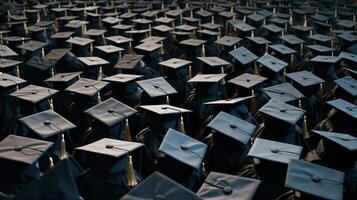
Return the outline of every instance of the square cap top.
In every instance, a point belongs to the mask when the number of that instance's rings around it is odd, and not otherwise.
[[[6,59],[4,58],[0,58],[0,68],[2,68],[2,69],[16,66],[22,63],[21,61],[13,60]]]
[[[55,33],[52,35],[51,36],[52,39],[67,39],[71,37],[74,33],[75,32],[58,32],[56,33]]]
[[[280,101],[278,100],[272,99],[267,103],[263,106],[263,107],[259,109],[259,112],[283,121],[293,125],[303,116],[305,111],[297,107],[295,107]]]
[[[269,69],[275,72],[278,72],[285,68],[287,65],[288,67],[288,63],[285,62],[275,57],[268,54],[266,54],[258,59],[257,62]]]
[[[62,134],[69,130],[76,128],[76,126],[55,112],[51,110],[48,110],[41,112],[19,119],[19,123],[20,122],[43,139],[46,139],[52,136]]]
[[[104,81],[115,83],[125,83],[133,81],[139,79],[143,77],[143,75],[124,74],[118,74],[102,79]]]
[[[296,31],[300,31],[305,32],[315,29],[314,28],[310,26],[296,25],[294,26],[292,26],[290,27]]]
[[[350,74],[354,77],[356,74],[357,76],[357,71],[353,69],[345,67],[340,68],[342,69],[350,73],[352,73]],[[0,58],[0,62],[1,64],[1,59]],[[1,68],[1,65],[0,66]]]
[[[311,16],[311,18],[318,21],[323,21],[321,22],[326,21],[330,19],[330,17],[316,13],[316,14]]]
[[[269,48],[273,49],[273,50],[278,52],[283,55],[287,55],[297,53],[297,51],[286,46],[282,44],[273,44],[275,45],[270,45]]]
[[[248,96],[246,97],[240,97],[229,99],[218,100],[204,103],[202,104],[206,105],[232,105],[237,104],[241,102],[243,102],[254,97],[255,96]]]
[[[78,57],[78,61],[79,60],[84,64],[89,67],[94,66],[98,66],[102,65],[109,64],[109,62],[99,57]]]
[[[267,78],[257,75],[246,73],[244,73],[228,81],[228,82],[245,88],[249,89],[267,80]]]
[[[285,183],[285,187],[289,188],[308,194],[325,199],[343,200],[343,191],[344,173],[340,171],[335,170],[319,165],[304,161],[298,160],[290,160],[288,167],[286,179]]]
[[[197,32],[201,34],[202,35],[213,36],[217,36],[221,33],[213,31],[205,29],[203,30],[198,30]]]
[[[49,28],[45,27],[42,27],[34,25],[30,26],[28,26],[27,29],[29,32],[36,32],[34,33],[38,32],[45,31]]]
[[[173,28],[166,25],[157,25],[159,26],[155,26],[151,28],[157,31],[164,32],[168,32],[173,30]]]
[[[223,26],[221,24],[207,23],[203,23],[205,24],[201,24],[201,27],[206,29],[213,30],[217,30]]]
[[[54,82],[65,83],[69,82],[75,78],[79,77],[82,73],[83,72],[69,72],[67,73],[59,73],[45,80],[47,82]]]
[[[269,25],[262,26],[267,30],[268,30],[273,33],[282,33],[280,32],[284,30],[284,29],[278,26],[273,24],[269,24]]]
[[[48,88],[43,87],[34,85],[30,85],[28,86],[23,88],[10,94],[10,96],[35,104],[50,97],[58,92],[59,91]]]
[[[207,145],[182,133],[179,132],[172,129],[169,129],[166,134],[159,148],[159,151],[164,153],[169,156],[195,169],[200,170],[201,164],[205,155],[207,149]]]
[[[221,80],[227,75],[225,74],[199,74],[192,78],[193,79],[188,80],[189,83],[217,83]]]
[[[212,171],[209,174],[199,190],[198,190],[197,194],[201,197],[207,200],[249,200],[253,199],[254,195],[258,188],[261,182],[260,180],[231,175]]]
[[[276,24],[283,25],[289,22],[289,20],[288,19],[284,19],[276,17],[269,19],[269,21],[275,23]]]
[[[102,18],[102,22],[104,22],[108,24],[115,25],[113,24],[118,24],[120,22],[124,20],[113,17],[107,17],[103,19]]]
[[[6,88],[18,85],[26,82],[26,80],[24,80],[15,76],[13,76],[9,74],[4,73],[0,73],[0,88]]]
[[[255,27],[252,26],[243,22],[241,23],[235,24],[234,27],[243,32],[247,32],[255,30]]]
[[[180,200],[184,199],[195,200],[204,200],[200,197],[199,197],[194,193],[188,189],[176,182],[162,174],[156,171],[155,171],[141,183],[131,190],[125,195],[120,199],[122,200],[145,199],[161,199]]]
[[[305,96],[301,93],[294,87],[289,83],[281,83],[283,84],[274,85],[263,89],[263,90],[271,99],[275,99],[284,102],[289,102],[300,99],[304,98]]]
[[[155,22],[163,23],[164,24],[168,24],[173,22],[175,20],[172,18],[165,17],[162,17],[155,19]]]
[[[46,59],[51,60],[55,62],[59,60],[67,54],[71,49],[69,48],[60,48],[56,49],[52,49],[49,53],[47,53],[45,57]]]
[[[254,13],[249,15],[248,14],[247,18],[255,22],[257,22],[261,21],[265,19],[265,16],[258,14]]]
[[[81,46],[85,46],[90,44],[90,43],[94,42],[94,40],[86,38],[78,37],[75,37],[71,38],[67,40],[66,41],[66,42],[77,45]]]
[[[165,96],[172,94],[176,94],[177,93],[176,89],[169,84],[163,77],[156,77],[158,78],[154,78],[138,81],[136,81],[139,86],[152,98],[156,97]]]
[[[247,39],[248,39],[256,44],[260,45],[264,45],[269,44],[272,42],[262,37],[247,37]]]
[[[117,44],[129,43],[129,42],[133,41],[133,39],[118,35],[119,36],[116,36],[106,37],[106,39],[113,42]]]
[[[195,12],[195,14],[201,17],[205,17],[203,18],[209,17],[213,15],[213,13],[206,10],[202,10]]]
[[[179,114],[192,112],[193,111],[182,108],[177,107],[166,104],[161,104],[163,105],[148,105],[140,106],[140,108],[144,109],[151,112],[155,113],[159,115],[166,115]]]
[[[202,45],[206,43],[206,41],[205,40],[195,39],[188,39],[181,41],[180,44],[188,46],[197,47]]]
[[[338,20],[337,25],[345,28],[354,28],[352,27],[356,26],[356,22],[355,22],[351,20]]]
[[[145,43],[158,43],[166,39],[166,37],[153,36],[149,36],[151,37],[148,37],[140,41],[140,42]]]
[[[337,37],[344,40],[349,42],[353,42],[357,41],[357,36],[353,34],[349,33],[344,33],[337,35]]]
[[[126,54],[120,59],[119,60],[117,64],[116,64],[114,68],[127,69],[132,69],[136,66],[137,66],[140,61],[141,61],[144,56],[143,55],[133,54]]]
[[[122,24],[118,24],[111,27],[113,29],[124,30],[122,31],[126,30],[129,30],[135,27],[135,25],[130,25]]]
[[[168,67],[173,69],[177,69],[191,64],[192,62],[190,61],[176,58],[172,58],[170,59],[159,63],[160,65]]]
[[[222,59],[218,57],[210,56],[212,57],[197,57],[197,59],[198,59],[204,63],[212,67],[217,67],[226,66],[230,64],[230,63],[225,60]]]
[[[182,14],[184,11],[183,9],[177,9],[175,10],[170,10],[165,13],[165,14],[169,16],[176,17]]]
[[[349,151],[356,152],[357,150],[357,138],[349,134],[340,133],[323,131],[313,130],[311,130],[315,133],[323,137],[323,138],[333,142],[334,143],[340,146]]]
[[[175,30],[184,31],[193,31],[199,29],[197,27],[185,24],[183,25],[177,26],[176,25]]]
[[[31,165],[38,161],[39,159],[54,143],[50,142],[24,137],[13,135],[9,135],[0,142],[0,159],[14,161],[20,163],[22,163],[27,165]]]
[[[340,61],[341,58],[336,56],[325,56],[319,55],[311,59],[311,61],[316,62],[323,63],[327,63],[334,64]]]
[[[218,4],[216,4],[216,5],[208,9],[211,11],[218,13],[222,12],[228,9],[227,8],[223,7]]]
[[[235,14],[227,11],[222,11],[224,12],[219,12],[218,15],[226,18],[232,18],[236,15]]]
[[[355,119],[357,119],[357,106],[349,102],[342,99],[335,99],[337,100],[332,100],[327,102],[327,104],[328,104],[340,111],[350,116]]]
[[[144,19],[132,19],[131,21],[135,23],[142,24],[150,24],[154,22],[152,20]]]
[[[17,42],[30,40],[31,39],[27,37],[13,36],[9,36],[7,37],[3,37],[2,40],[10,42]]]
[[[132,29],[130,30],[126,30],[125,32],[126,34],[135,35],[133,34],[142,35],[150,32],[150,29],[139,29],[141,30],[136,29]]]
[[[135,49],[137,49],[147,52],[152,52],[159,49],[164,45],[160,44],[148,42],[147,43],[143,43],[137,46],[135,46]]]
[[[272,12],[268,10],[265,9],[257,11],[258,14],[261,15],[266,16],[264,17],[269,17],[273,15],[273,12]]]
[[[85,113],[109,127],[111,127],[128,118],[137,112],[136,110],[132,108],[113,98],[110,98],[105,101],[85,111]]]
[[[100,36],[104,34],[107,30],[95,29],[91,29],[89,30],[84,33],[83,34],[83,35],[90,36]]]
[[[229,52],[230,55],[232,56],[239,62],[243,65],[249,64],[250,63],[258,59],[258,56],[257,56],[250,51],[244,47],[243,46]]]
[[[30,41],[18,46],[18,48],[33,52],[42,48],[46,46],[48,44],[44,42],[41,42],[32,40]]]
[[[338,55],[340,56],[337,56],[353,62],[356,63],[357,63],[357,54],[347,52],[343,51]]]
[[[65,91],[72,92],[76,94],[79,94],[89,96],[91,97],[98,93],[101,90],[106,86],[109,84],[109,83],[101,81],[92,80],[92,79],[81,78],[81,79],[67,88],[66,87]]]
[[[286,35],[278,37],[283,40],[285,42],[292,45],[300,44],[305,42],[305,41],[299,38],[294,35]]]
[[[303,71],[294,72],[286,74],[286,76],[290,78],[292,80],[302,86],[305,87],[316,85],[322,83],[326,82],[325,81],[319,77],[308,71],[303,70]]]
[[[55,67],[55,63],[52,61],[48,59],[39,57],[37,56],[33,56],[26,62],[26,66],[33,67],[31,68],[42,70],[40,71],[45,71],[47,70]]]
[[[0,57],[6,57],[13,56],[17,56],[18,54],[12,50],[12,49],[5,45],[0,45]]]
[[[99,155],[104,155],[115,158],[119,158],[123,156],[127,155],[131,152],[145,145],[135,142],[130,142],[114,139],[107,138],[103,138],[95,142],[88,144],[84,146],[78,147],[75,149],[78,150],[83,151]]]
[[[334,39],[335,38],[330,36],[319,34],[315,34],[308,37],[308,38],[316,41],[323,42],[328,42]]]
[[[104,45],[102,46],[95,46],[95,48],[103,52],[110,54],[110,53],[114,53],[122,51],[126,50],[125,49],[112,45]]]
[[[127,13],[124,13],[118,17],[124,19],[129,19],[134,17],[139,14],[135,13],[132,13],[126,12]]]
[[[77,20],[73,20],[64,25],[64,27],[68,28],[72,28],[76,29],[81,27],[87,24],[89,24],[89,22],[87,21]]]
[[[357,80],[356,80],[350,76],[346,76],[344,77],[333,81],[338,85],[338,86],[348,93],[353,96],[357,96]]]
[[[223,37],[215,41],[216,44],[220,44],[221,45],[230,47],[234,45],[235,45],[241,41],[241,38],[237,37],[229,36],[223,36]]]
[[[149,18],[153,17],[161,12],[157,10],[150,10],[148,11],[147,11],[143,13],[140,14],[141,16]]]
[[[261,159],[279,163],[288,164],[290,159],[300,159],[303,147],[299,146],[285,143],[268,140],[260,138],[256,138],[248,154],[248,156]]]
[[[334,51],[335,49],[328,47],[317,44],[313,45],[306,45],[306,48],[313,50],[317,52],[323,53],[330,52]]]
[[[217,132],[224,135],[228,136],[228,137],[240,142],[240,143],[247,144],[250,140],[251,136],[255,130],[256,126],[252,124],[234,116],[227,113],[221,111],[221,112],[206,126],[211,128]]]

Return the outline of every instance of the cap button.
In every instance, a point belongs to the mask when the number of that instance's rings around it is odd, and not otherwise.
[[[250,82],[250,79],[246,79],[246,82]]]
[[[44,125],[48,126],[49,124],[50,126],[51,122],[50,120],[46,120],[42,123],[44,123]]]
[[[280,151],[276,149],[271,149],[271,152],[274,153],[278,153]]]
[[[233,124],[230,124],[230,128],[234,129],[238,127],[237,126]]]
[[[183,144],[179,147],[183,150],[188,150],[188,146],[187,146]]]
[[[154,200],[165,200],[165,197],[164,196],[160,194],[156,194],[154,197]]]
[[[25,147],[21,146],[18,146],[14,148],[14,151],[20,151]]]
[[[283,113],[287,111],[284,109],[280,109],[280,112],[284,112]]]
[[[320,182],[321,180],[321,178],[319,176],[315,175],[314,174],[311,178],[312,181],[316,183]]]
[[[108,108],[108,113],[113,113],[115,111],[113,110],[115,109],[111,108],[109,110]]]
[[[357,86],[353,85],[349,85],[352,87],[350,88],[355,88]]]
[[[105,148],[110,149],[114,148],[114,146],[109,144],[108,143],[105,147]]]
[[[31,94],[37,94],[37,91],[32,91]]]
[[[232,193],[233,191],[231,187],[229,186],[227,186],[223,188],[223,193],[226,195],[228,195]]]

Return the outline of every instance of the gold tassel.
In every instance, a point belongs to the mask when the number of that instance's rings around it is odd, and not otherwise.
[[[225,85],[225,80],[224,77],[221,81],[221,85]],[[224,67],[221,67],[221,74],[222,74],[226,73],[224,71]]]
[[[273,16],[276,16],[276,7],[274,7],[273,10]]]
[[[130,142],[132,141],[130,128],[129,125],[129,121],[127,117],[125,120],[124,126],[125,136],[125,140],[129,142]]]
[[[308,16],[304,15],[304,22],[303,26],[306,27],[307,27],[307,17]]]
[[[252,30],[251,35],[251,37],[255,37],[254,30]]]
[[[102,102],[101,101],[100,92],[98,90],[97,95],[96,103],[98,104]]]
[[[128,48],[129,53],[132,53],[133,51],[132,46],[132,42],[129,42],[129,50]]]
[[[44,48],[41,48],[41,55],[43,59],[45,56],[45,52]]]
[[[211,23],[214,24],[215,22],[214,16],[212,16],[212,18]]]
[[[285,23],[285,27],[284,25],[285,29],[285,32],[289,31],[288,30],[288,23]]]
[[[188,72],[188,80],[192,79],[192,67],[193,66],[189,65]]]
[[[246,15],[244,15],[243,20],[244,24],[246,21]]]
[[[161,6],[161,10],[164,10],[165,8],[165,6],[163,2],[162,2]]]
[[[178,131],[185,134],[185,130],[183,117],[181,114],[179,122]]]
[[[310,138],[310,137],[307,126],[307,122],[306,115],[304,115],[303,120],[303,138],[306,139]]]
[[[290,14],[289,19],[289,25],[292,26],[293,26],[293,19],[292,14]]]
[[[102,79],[103,75],[103,70],[102,66],[100,66],[98,72],[97,80],[100,81]]]
[[[20,74],[19,65],[17,65],[16,68],[16,75],[19,79],[20,78]]]
[[[54,163],[52,157],[49,157],[49,163],[48,170],[50,170],[54,168]]]
[[[201,57],[205,57],[206,54],[205,49],[205,45],[203,43],[202,48],[201,52],[202,50],[201,54]]]
[[[170,104],[169,97],[167,94],[166,99],[166,104]]]
[[[49,101],[49,106],[50,110],[54,110],[54,107],[52,98],[50,98]]]
[[[51,68],[51,77],[53,77],[55,75],[54,68]]]
[[[281,31],[281,36],[284,36],[284,31],[285,30]]]
[[[304,45],[302,42],[300,45],[300,55],[303,56],[304,54]]]
[[[61,146],[60,159],[63,160],[67,158],[66,148],[64,134],[62,134],[61,142]]]
[[[180,15],[180,23],[182,26],[183,22],[183,17],[181,13]]]
[[[133,187],[137,185],[138,184],[137,181],[135,174],[134,168],[133,165],[132,157],[133,156],[129,155],[128,166],[127,173],[128,185],[129,187]]]
[[[319,98],[322,99],[323,97],[324,90],[323,85],[323,83],[320,83],[319,90]]]
[[[257,107],[256,99],[255,98],[255,93],[253,89],[252,92],[252,96],[254,97],[251,98],[250,105],[250,113],[252,114],[256,113]]]

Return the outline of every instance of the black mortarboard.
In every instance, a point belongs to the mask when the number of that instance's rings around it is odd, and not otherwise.
[[[140,62],[144,56],[143,55],[133,54],[126,54],[120,59],[119,60],[117,64],[116,64],[114,68],[125,69],[132,69],[136,67]]]
[[[297,71],[299,72],[294,72],[286,74],[286,76],[303,87],[307,87],[320,84],[320,83],[324,83],[325,81],[312,73],[308,71]]]
[[[244,47],[243,46],[229,52],[230,55],[232,56],[239,62],[243,65],[249,64],[250,63],[258,59],[258,57],[254,54]]]
[[[13,60],[6,59],[4,58],[0,58],[0,71],[3,71],[13,67],[15,67],[22,63],[21,61]]]
[[[299,44],[304,43],[304,40],[303,40],[299,38],[294,35],[283,35],[285,36],[280,36],[280,40],[281,39],[285,42],[291,45],[295,45]]]
[[[207,65],[213,67],[220,67],[229,65],[230,63],[225,60],[222,59],[218,57],[212,56],[208,57],[197,57],[197,59],[198,59]]]
[[[323,138],[330,141],[348,151],[353,152],[357,152],[357,138],[349,134],[340,133],[324,131],[312,130],[315,133],[319,135]]]
[[[340,87],[338,88],[340,88],[352,96],[355,97],[357,96],[357,80],[356,80],[350,76],[346,76],[344,77],[333,81]]]
[[[357,109],[356,105],[353,104],[349,102],[342,99],[335,99],[337,100],[333,100],[326,102],[329,106],[330,105],[340,111],[355,119],[357,119]]]
[[[45,55],[45,58],[54,62],[57,62],[58,61],[66,55],[71,49],[67,48],[59,48],[57,49],[53,49],[48,53]]]
[[[249,200],[253,199],[254,195],[258,188],[261,182],[260,180],[231,175],[217,172],[210,172],[206,179],[197,193],[201,197],[207,200]]]
[[[196,200],[203,200],[191,191],[162,174],[158,172],[155,172],[145,179],[142,183],[138,185],[121,198],[121,200],[135,200],[144,198],[147,199],[158,199],[156,200],[162,199],[179,200],[183,199]]]
[[[12,49],[5,45],[0,45],[0,57],[6,57],[17,56],[18,54],[12,50]]]
[[[290,55],[296,53],[296,50],[290,48],[282,44],[273,44],[275,45],[271,45],[268,47],[272,49],[272,50],[277,52],[282,55]]]
[[[303,161],[293,159],[289,161],[286,179],[285,187],[289,188],[311,195],[325,199],[343,200],[343,193],[344,173],[339,171],[304,161]]]
[[[53,88],[57,89],[58,90],[63,90],[80,79],[80,74],[81,76],[82,72],[69,72],[67,73],[59,73],[45,80],[47,82],[52,84]]]
[[[219,39],[215,41],[215,43],[221,45],[231,47],[237,44],[241,41],[241,38],[237,37],[229,36],[224,36]]]
[[[267,78],[257,75],[246,73],[244,73],[228,81],[228,82],[242,87],[245,88],[249,89],[267,80]]]
[[[289,83],[283,83],[281,84],[275,85],[265,88],[263,88],[263,91],[272,99],[278,100],[284,102],[289,102],[301,99],[305,97],[302,93],[295,88]]]
[[[101,81],[91,80],[92,79],[81,78],[81,79],[64,90],[78,94],[92,97],[97,94],[98,96],[99,91],[109,84],[109,83]]]
[[[305,111],[299,108],[290,105],[280,101],[272,99],[261,108],[260,107],[259,112],[288,123],[291,124],[295,124],[301,119],[304,114]]]
[[[35,104],[48,98],[57,93],[58,91],[52,89],[34,85],[30,85],[28,86],[23,88],[10,94],[10,96]]]
[[[217,83],[223,79],[226,75],[227,74],[199,74],[197,75],[188,81],[190,83]]]
[[[30,41],[18,46],[18,48],[22,49],[27,51],[34,52],[46,46],[48,44],[46,43],[32,40]]]
[[[164,61],[159,63],[160,65],[168,67],[172,69],[177,69],[183,67],[184,67],[191,64],[192,62],[190,61],[176,58],[172,58],[168,60],[166,60]]]
[[[282,70],[287,66],[288,66],[288,63],[284,62],[285,61],[280,60],[277,58],[268,54],[266,54],[258,59],[257,62],[258,62],[265,67],[275,72],[278,72]]]
[[[313,45],[306,45],[306,48],[313,50],[314,52],[318,52],[316,53],[322,55],[324,53],[329,53],[334,51],[334,49],[329,47],[324,46],[317,44]]]
[[[163,96],[167,96],[172,94],[176,94],[177,93],[176,89],[171,86],[163,77],[156,77],[158,78],[154,78],[138,81],[137,82],[137,83],[151,98]]]
[[[224,135],[229,137],[230,138],[240,142],[243,144],[247,144],[250,140],[252,134],[254,133],[256,126],[234,116],[224,112],[221,112],[206,126],[212,128],[216,132]]]
[[[19,85],[26,82],[26,81],[20,78],[13,76],[9,74],[4,73],[0,73],[0,90],[2,89],[6,89],[11,87],[15,87],[18,88],[18,84]]]
[[[94,43],[94,40],[85,38],[78,37],[75,37],[68,39],[66,42],[76,45],[81,46],[85,46],[91,44],[93,41]]]

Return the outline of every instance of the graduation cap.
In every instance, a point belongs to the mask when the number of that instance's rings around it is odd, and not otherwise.
[[[165,37],[153,36],[149,36],[151,37],[148,37],[140,41],[142,43],[157,43],[161,42],[167,38]]]
[[[219,39],[215,41],[215,43],[223,46],[231,47],[237,45],[241,40],[242,39],[238,37],[228,36],[224,36]]]
[[[322,86],[322,85],[325,81],[319,77],[310,72],[303,70],[305,71],[301,71],[289,73],[286,74],[286,77],[290,78],[292,80],[300,86],[299,88],[309,88],[311,91],[311,87],[312,87],[316,85],[320,85],[320,90]],[[321,90],[320,92],[322,92]]]
[[[81,79],[64,90],[66,91],[81,95],[92,97],[96,95],[97,99],[97,104],[101,102],[100,94],[100,90],[101,90],[110,83],[99,81],[83,78],[81,78]]]
[[[257,75],[246,73],[244,73],[228,81],[228,82],[241,87],[248,89],[250,89],[267,80],[267,79],[268,78]]]
[[[315,164],[303,161],[293,159],[289,161],[289,163],[286,178],[285,187],[293,189],[302,192],[306,194],[325,199],[330,199],[343,200],[343,193],[344,173],[339,171],[335,170]]]
[[[67,43],[71,43],[72,45],[72,51],[79,56],[85,56],[81,53],[79,53],[83,50],[86,50],[87,52],[88,45],[93,45],[91,44],[95,41],[94,40],[86,38],[76,37],[74,37],[67,40],[66,41]],[[91,49],[92,51],[92,48]]]
[[[127,156],[128,156],[128,161],[126,158],[124,162],[128,162],[127,173],[128,186],[132,187],[138,184],[135,176],[135,172],[133,167],[133,163],[131,153],[135,150],[145,145],[135,142],[130,142],[119,140],[107,138],[103,138],[95,142],[85,145],[86,146],[77,147],[76,150],[87,152],[91,154],[91,155],[104,156],[105,158],[106,159],[111,160],[115,160],[114,162],[118,160],[120,161],[122,157]]]
[[[109,64],[109,62],[99,57],[78,57],[78,60],[82,62],[82,63],[88,67],[99,67],[98,71],[97,80],[101,80],[103,75],[103,71],[102,69],[103,65]]]
[[[217,83],[223,79],[226,75],[227,74],[199,74],[197,75],[188,81],[190,83]]]
[[[344,77],[333,81],[342,89],[342,90],[346,92],[350,95],[354,97],[356,97],[357,95],[357,80],[356,80],[350,76],[346,76]]]
[[[123,69],[132,69],[134,68],[140,63],[144,56],[143,55],[133,54],[125,54],[121,59],[120,58],[118,62],[114,67],[114,68]]]
[[[134,188],[121,198],[123,200],[132,200],[140,198],[157,199],[163,199],[178,200],[183,199],[198,200],[202,200],[202,198],[198,197],[196,194],[164,175],[158,172],[154,172],[141,183]]]
[[[19,66],[22,62],[21,61],[5,59],[6,58],[0,58],[0,71],[4,72],[7,71],[11,71],[15,66],[16,70],[16,76],[19,77],[20,77],[20,73]]]
[[[154,78],[138,81],[136,81],[139,86],[152,98],[157,97],[166,96],[166,103],[169,104],[169,95],[178,93],[177,92],[176,89],[171,86],[163,77],[156,77],[158,78]]]
[[[263,66],[271,70],[276,73],[282,70],[287,66],[288,66],[288,63],[284,62],[285,61],[280,60],[277,58],[268,54],[266,54],[258,59],[257,62],[261,64]]]
[[[253,62],[258,59],[258,56],[257,56],[250,51],[244,47],[243,46],[229,52],[229,54],[233,57],[239,62],[243,65],[246,65],[252,62]]]
[[[71,49],[67,48],[60,48],[56,49],[53,49],[48,53],[45,55],[45,59],[52,60],[50,61],[56,62],[60,60],[62,58],[69,52],[70,52]]]
[[[275,99],[284,102],[289,102],[301,99],[305,97],[302,93],[295,88],[289,83],[283,83],[281,84],[280,84],[272,86],[265,88],[263,88],[263,90],[271,99]]]
[[[25,137],[13,135],[9,135],[0,142],[0,159],[3,160],[10,161],[22,164],[26,166],[32,165],[38,161],[44,154],[48,155],[47,152],[52,146],[54,143]],[[49,157],[50,168],[53,167],[53,161],[51,157]]]
[[[157,22],[161,24],[169,24],[175,21],[175,19],[167,17],[160,17],[156,19],[155,18],[155,22]]]
[[[22,49],[26,51],[32,52],[36,52],[37,50],[42,49],[42,51],[44,51],[43,48],[48,44],[44,42],[41,42],[32,40],[30,41],[18,46],[18,48]],[[43,52],[42,54],[44,54]]]
[[[308,37],[308,38],[318,42],[321,44],[327,44],[325,43],[330,42],[334,40],[334,37],[329,36],[320,34],[315,34]]]
[[[272,99],[262,107],[258,111],[264,114],[280,120],[293,125],[297,123],[301,118],[304,114],[305,111],[297,107],[295,107],[280,101],[278,100]]]
[[[335,49],[328,47],[317,44],[313,45],[306,45],[306,48],[313,50],[313,52],[316,52],[315,55],[322,55],[326,53],[331,53],[329,52],[333,53],[335,50]]]
[[[112,98],[110,98],[105,101],[85,111],[85,113],[89,115],[109,128],[116,126],[120,122],[124,121],[125,139],[127,141],[132,141],[131,138],[131,134],[129,126],[129,117],[133,115],[138,112],[136,110]],[[110,131],[105,131],[108,132]]]
[[[154,43],[150,42],[146,42],[134,47],[136,49],[142,51],[140,52],[145,52],[146,54],[148,53],[152,53],[158,50],[160,50],[161,46],[162,47],[164,46],[161,44]]]
[[[201,54],[203,55],[201,56],[205,56],[205,48],[204,44],[207,42],[205,40],[193,39],[188,39],[181,41],[179,44],[189,47],[197,48],[201,46],[202,50]]]
[[[207,149],[207,145],[180,132],[176,131],[172,129],[169,129],[166,134],[159,148],[159,151],[182,163],[183,163],[199,171],[200,171],[205,154]]]
[[[173,30],[173,28],[166,25],[160,25],[152,27],[152,29],[157,31],[161,33],[166,33]]]
[[[353,118],[356,119],[357,119],[357,109],[356,105],[353,104],[349,102],[342,99],[335,99],[337,100],[333,100],[326,102],[329,105],[335,108],[343,113],[347,114],[348,116]]]
[[[255,130],[256,126],[234,116],[227,113],[221,111],[207,126],[215,130],[215,133],[224,135],[243,144],[247,144],[249,142],[252,135]]]
[[[248,25],[250,24],[243,23],[237,23],[239,24],[235,24],[234,27],[235,28],[237,29],[242,33],[241,36],[245,37],[246,35],[247,37],[250,32],[252,34],[250,35],[254,37],[254,33],[255,27]]]
[[[5,45],[0,45],[0,57],[6,57],[17,56],[18,54],[12,50],[12,49]]]
[[[345,150],[352,152],[357,152],[357,138],[349,134],[340,133],[323,131],[313,130],[311,130],[315,133],[319,135],[323,138],[336,144],[340,147],[341,147]]]
[[[45,82],[53,84],[52,85],[52,87],[58,90],[63,90],[74,83],[80,79],[80,74],[81,76],[82,72],[70,72],[66,73],[59,73],[45,80]]]
[[[218,57],[212,56],[208,56],[210,57],[197,57],[197,59],[198,59],[202,62],[211,67],[223,67],[229,65],[230,63],[225,60]]]
[[[4,73],[0,73],[0,89],[6,89],[15,87],[17,91],[20,85],[26,82],[27,81],[20,78],[13,76],[9,74]]]
[[[258,188],[261,182],[260,180],[243,177],[216,172],[210,172],[206,179],[203,183],[200,189],[198,190],[197,195],[203,198],[208,200],[219,199],[234,200],[232,199],[239,200],[249,200],[253,199],[254,195]]]
[[[357,56],[356,54],[343,51],[341,52],[340,53],[338,57],[340,57],[347,61],[352,62],[351,64],[357,63]]]
[[[187,75],[188,79],[191,79],[192,77],[192,69],[191,65],[192,63],[191,61],[175,58],[171,58],[171,59],[160,62],[159,65],[161,65],[173,70],[178,70],[184,67],[188,66],[188,71]]]

